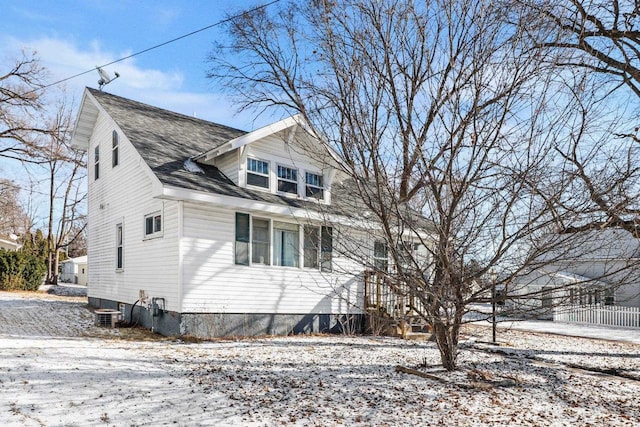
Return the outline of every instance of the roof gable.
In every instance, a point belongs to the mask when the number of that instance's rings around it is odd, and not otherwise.
[[[93,89],[87,87],[74,133],[75,146],[87,149],[98,114],[101,110],[111,118],[133,146],[163,187],[168,188],[176,188],[199,193],[210,193],[218,195],[234,197],[283,206],[309,209],[313,211],[323,210],[340,211],[337,205],[329,206],[322,206],[317,203],[254,190],[238,186],[212,165],[200,163],[194,169],[192,160],[219,147],[250,143],[262,139],[267,135],[298,125],[298,118],[289,118],[250,133],[166,110]]]

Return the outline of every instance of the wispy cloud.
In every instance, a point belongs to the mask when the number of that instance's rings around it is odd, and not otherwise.
[[[122,76],[104,89],[115,94],[188,115],[195,115],[201,118],[243,129],[250,130],[267,124],[268,118],[256,120],[250,113],[237,115],[230,99],[213,88],[210,92],[196,93],[187,89],[186,74],[173,63],[167,64],[167,70],[141,67],[135,57],[104,68],[112,76],[116,71]],[[97,39],[87,43],[82,48],[73,42],[54,38],[42,38],[31,40],[20,40],[11,37],[0,40],[0,50],[5,51],[5,57],[19,54],[20,50],[36,51],[43,65],[50,71],[50,81],[57,81],[92,69],[98,65],[107,64],[128,55],[132,52],[108,52]],[[78,99],[85,86],[96,87],[99,77],[97,72],[91,72],[65,82],[67,93]]]

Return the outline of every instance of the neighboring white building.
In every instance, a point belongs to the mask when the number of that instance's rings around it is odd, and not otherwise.
[[[88,152],[88,298],[93,307],[115,308],[162,333],[207,336],[274,334],[339,330],[346,318],[360,320],[363,315],[363,267],[335,250],[337,230],[353,223],[354,209],[340,203],[339,178],[335,159],[295,116],[249,133],[153,107],[92,89],[85,90],[73,137],[73,145]],[[374,244],[369,233],[362,233],[360,248],[373,256]]]
[[[87,285],[87,255],[65,260],[60,263],[60,281],[70,283],[81,285]]]
[[[544,318],[552,318],[554,307],[560,305],[564,306],[613,305],[623,307],[640,307],[640,242],[627,231],[619,229],[604,229],[604,230],[585,232],[573,243],[575,247],[558,256],[562,249],[550,254],[550,259],[557,258],[547,263],[544,267],[532,270],[520,276],[511,286],[511,295],[531,295],[515,301],[515,305],[520,313],[535,315]]]
[[[15,240],[0,238],[0,249],[4,249],[10,251],[15,251],[19,249],[20,249],[21,245],[16,242]]]

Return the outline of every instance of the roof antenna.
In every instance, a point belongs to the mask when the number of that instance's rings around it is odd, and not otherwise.
[[[115,77],[111,78],[108,73],[103,70],[98,66],[96,66],[96,70],[97,70],[100,76],[100,80],[98,80],[99,90],[102,91],[103,87],[104,86],[121,76],[118,72],[114,72],[115,76]]]

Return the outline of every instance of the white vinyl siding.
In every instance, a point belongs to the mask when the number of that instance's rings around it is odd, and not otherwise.
[[[237,185],[241,185],[239,181],[239,169],[241,165],[239,163],[239,155],[236,149],[232,151],[228,153],[226,153],[215,159],[215,165],[223,174]]]
[[[359,305],[362,298],[362,286],[359,274],[362,269],[350,260],[338,256],[335,251],[333,259],[334,269],[329,273],[314,269],[285,267],[255,263],[249,266],[235,264],[235,231],[236,213],[225,208],[184,203],[184,236],[182,240],[184,297],[183,312],[240,313],[336,313],[343,312],[360,313]],[[284,219],[269,218],[271,222],[288,222]],[[258,219],[267,219],[259,215]]]
[[[180,304],[178,281],[178,202],[155,200],[150,197],[156,182],[150,171],[124,134],[119,134],[119,164],[117,168],[102,168],[99,181],[90,180],[89,185],[87,239],[89,243],[87,276],[89,297],[111,300],[131,304],[138,300],[140,290],[145,290],[148,295],[166,298],[167,310],[179,310]],[[153,212],[162,212],[163,239],[144,239],[143,216]],[[103,114],[99,114],[90,143],[92,147],[99,141],[111,141],[115,123]],[[123,271],[116,271],[117,253],[114,231],[119,223],[123,224]]]

